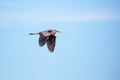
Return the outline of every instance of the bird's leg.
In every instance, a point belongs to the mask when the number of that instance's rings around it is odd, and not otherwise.
[[[29,35],[35,35],[39,33],[37,33],[29,33]]]

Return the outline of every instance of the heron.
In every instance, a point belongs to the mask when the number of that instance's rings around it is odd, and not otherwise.
[[[47,30],[36,33],[29,33],[29,35],[37,35],[38,34],[39,35],[39,39],[38,42],[41,47],[45,45],[46,43],[47,45],[47,47],[50,52],[54,52],[56,41],[56,36],[55,35],[57,32],[60,33],[60,31],[51,29],[49,30]]]

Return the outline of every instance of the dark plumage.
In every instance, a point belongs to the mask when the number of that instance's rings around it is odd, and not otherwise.
[[[54,52],[55,45],[56,43],[56,35],[55,37],[56,32],[60,32],[56,30],[46,30],[48,31],[44,31],[37,33],[29,33],[29,35],[32,35],[39,34],[40,36],[38,41],[40,46],[42,47],[43,46],[47,43],[48,50],[51,52]]]

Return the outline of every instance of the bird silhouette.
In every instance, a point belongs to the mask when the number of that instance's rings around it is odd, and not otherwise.
[[[46,44],[47,44],[48,49],[50,52],[54,52],[56,41],[56,36],[54,35],[58,32],[59,33],[61,32],[57,30],[53,30],[51,29],[49,30],[48,30],[36,33],[29,33],[29,35],[34,35],[38,34],[40,36],[38,41],[40,46],[42,47],[43,46]]]

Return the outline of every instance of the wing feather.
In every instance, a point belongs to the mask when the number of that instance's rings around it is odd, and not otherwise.
[[[49,35],[49,39],[47,41],[47,46],[49,51],[52,52],[54,51],[56,40],[56,36],[51,35],[50,37]]]
[[[39,44],[41,47],[44,46],[45,42],[46,43],[48,39],[48,37],[45,37],[42,33],[40,33],[39,42]]]

